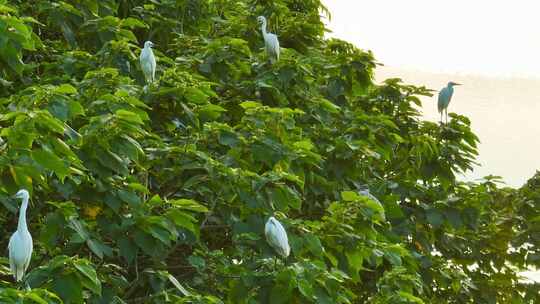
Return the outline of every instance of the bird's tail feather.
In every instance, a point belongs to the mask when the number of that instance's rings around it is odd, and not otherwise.
[[[23,267],[16,267],[15,276],[15,280],[18,282],[22,281],[22,280],[24,276],[24,271]]]

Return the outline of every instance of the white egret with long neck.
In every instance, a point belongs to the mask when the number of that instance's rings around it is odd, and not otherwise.
[[[289,246],[287,234],[284,228],[280,222],[272,216],[271,216],[266,223],[265,228],[265,234],[267,241],[272,248],[280,255],[285,258],[289,257],[290,251],[290,246]]]
[[[454,89],[453,87],[456,86],[461,85],[461,84],[450,81],[447,85],[447,86],[442,89],[441,90],[438,96],[438,110],[441,116],[441,122],[442,124],[443,116],[443,112],[445,112],[446,116],[446,123],[448,123],[448,114],[447,109],[453,95]]]
[[[265,44],[265,48],[268,55],[272,64],[278,61],[280,53],[280,48],[278,38],[275,34],[267,32],[267,22],[265,16],[259,16],[257,19],[261,25],[261,29],[263,37]]]
[[[147,83],[153,83],[155,79],[156,61],[152,48],[155,45],[150,41],[146,41],[140,55],[140,60],[141,68]]]
[[[18,282],[22,280],[31,260],[33,248],[33,241],[26,222],[26,215],[29,199],[29,194],[27,190],[23,189],[17,192],[15,197],[23,200],[19,212],[19,217],[17,230],[12,234],[8,245],[10,269],[16,281]]]

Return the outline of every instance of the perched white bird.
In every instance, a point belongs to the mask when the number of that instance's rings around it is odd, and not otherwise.
[[[288,241],[287,233],[281,223],[273,217],[270,217],[266,223],[265,228],[265,235],[268,242],[273,249],[280,255],[285,258],[290,254],[290,247]]]
[[[261,29],[265,44],[266,51],[269,57],[272,64],[278,61],[280,53],[280,48],[278,38],[275,34],[266,32],[267,22],[265,16],[260,16],[256,19],[261,25]]]
[[[155,45],[150,41],[146,41],[140,55],[140,62],[142,71],[145,77],[146,83],[151,83],[155,81],[156,60],[152,48]]]
[[[31,260],[33,248],[33,241],[28,229],[26,221],[26,215],[29,199],[29,194],[27,190],[23,189],[16,193],[15,197],[22,199],[22,204],[20,208],[18,224],[17,230],[13,233],[8,244],[10,268],[15,279],[18,282],[22,280]]]
[[[462,85],[451,81],[439,92],[438,101],[438,111],[441,115],[441,122],[442,124],[443,116],[443,112],[447,113],[446,114],[446,123],[448,123],[448,114],[447,109],[452,98],[454,90],[454,86]]]

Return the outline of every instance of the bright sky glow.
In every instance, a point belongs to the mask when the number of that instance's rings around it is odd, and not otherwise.
[[[340,0],[323,1],[332,14],[332,18],[329,24],[334,36],[350,41],[360,48],[372,50],[380,62],[392,66],[407,67],[438,72],[461,72],[494,76],[530,76],[540,78],[540,19],[537,14],[540,10],[540,0],[455,0],[451,1],[429,0],[380,0],[362,1]]]

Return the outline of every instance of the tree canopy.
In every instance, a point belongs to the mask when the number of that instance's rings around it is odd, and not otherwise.
[[[390,79],[378,85],[372,78],[377,64],[373,54],[344,41],[326,38],[321,15],[329,15],[319,0],[138,0],[0,1],[0,204],[1,245],[6,249],[10,234],[15,230],[19,201],[10,197],[21,187],[31,192],[28,222],[34,241],[34,252],[25,284],[14,284],[6,258],[0,259],[0,303],[462,303],[539,303],[539,284],[522,280],[519,272],[540,265],[540,173],[520,189],[505,188],[495,176],[476,182],[460,182],[455,176],[473,168],[478,140],[467,117],[452,113],[448,125],[424,121],[419,110],[421,96],[431,96],[431,90]],[[286,228],[292,252],[288,259],[279,259],[264,239],[264,222],[274,214]],[[146,88],[139,62],[140,49],[146,39],[156,43],[157,81]],[[256,17],[267,16],[270,31],[278,35],[282,49],[279,62],[270,65]],[[376,199],[362,195],[365,186]]]

